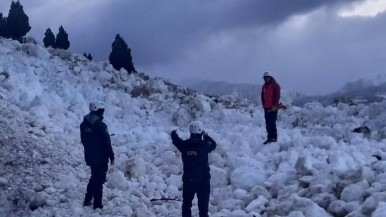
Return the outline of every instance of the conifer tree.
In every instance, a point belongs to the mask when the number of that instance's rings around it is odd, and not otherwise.
[[[6,18],[5,16],[4,18],[2,13],[0,13],[0,37],[7,37],[8,34],[7,33],[6,26],[7,28],[6,24],[7,26],[6,22]]]
[[[86,54],[88,53],[84,52],[83,56],[87,58],[87,59],[91,61],[93,58],[90,53]]]
[[[50,47],[55,48],[56,42],[55,37],[51,29],[49,28],[48,28],[45,33],[45,38],[44,36],[43,42],[45,47]]]
[[[63,26],[60,26],[59,31],[56,37],[56,42],[55,44],[56,48],[61,49],[67,50],[70,46],[70,43],[68,39],[68,35],[66,31],[64,30]]]
[[[113,43],[112,44],[112,50],[109,56],[109,60],[112,65],[116,70],[120,70],[122,68],[127,69],[125,70],[129,73],[136,71],[132,62],[131,50],[126,43],[122,37],[118,34],[117,34]]]
[[[31,29],[30,25],[29,24],[29,20],[28,16],[24,13],[23,7],[18,0],[17,2],[12,1],[9,12],[6,22],[6,29],[10,38],[15,39],[21,39],[21,37],[25,36]]]

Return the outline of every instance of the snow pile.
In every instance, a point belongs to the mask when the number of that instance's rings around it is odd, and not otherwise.
[[[178,151],[171,143],[169,133],[176,128],[182,138],[189,137],[187,123],[197,119],[204,123],[205,129],[218,143],[218,147],[210,156],[212,190],[209,209],[211,216],[355,216],[382,216],[385,210],[386,190],[385,178],[386,158],[385,147],[386,117],[384,113],[386,102],[353,106],[342,104],[326,107],[314,102],[301,108],[292,106],[286,112],[280,111],[278,123],[279,141],[268,145],[261,145],[265,138],[264,114],[260,108],[233,96],[216,99],[171,84],[161,79],[151,78],[143,74],[127,74],[124,70],[116,71],[108,64],[91,62],[80,55],[73,55],[55,50],[48,51],[35,44],[21,45],[17,42],[1,39],[0,44],[0,124],[1,130],[0,135],[0,214],[11,216],[180,216],[182,193],[182,163]],[[84,162],[83,151],[79,136],[79,125],[84,115],[88,114],[88,101],[103,100],[106,106],[105,122],[109,127],[117,164],[110,168],[104,190],[104,209],[98,210],[81,206],[90,173]],[[352,129],[362,125],[368,125],[372,131],[369,137],[354,133]],[[193,214],[198,215],[196,198],[193,203]],[[154,202],[153,199],[175,198],[176,200]]]

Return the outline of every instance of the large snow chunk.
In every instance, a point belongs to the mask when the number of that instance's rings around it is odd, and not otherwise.
[[[219,201],[218,206],[221,209],[236,210],[243,209],[245,206],[245,202],[241,200],[235,199],[224,199]]]
[[[220,201],[225,199],[223,198],[233,198],[233,194],[231,185],[226,187],[222,188],[213,188],[211,194],[214,200],[214,201]]]
[[[197,110],[204,112],[202,113],[210,112],[211,108],[210,102],[209,102],[207,97],[205,97],[202,95],[198,95],[195,102],[195,108],[199,109]]]
[[[352,173],[354,171],[358,169],[359,165],[357,161],[353,158],[353,156],[345,152],[341,151],[337,151],[332,154],[328,159],[333,171],[339,176],[347,176],[348,173]]]
[[[22,46],[21,48],[23,52],[30,56],[34,57],[38,57],[42,59],[48,59],[50,55],[47,51],[47,50],[35,44],[31,43],[25,43],[27,44],[22,44]]]
[[[364,214],[370,216],[372,212],[374,212],[378,205],[381,201],[386,201],[386,193],[382,192],[377,192],[367,198],[363,204],[362,203],[361,212]]]
[[[121,215],[126,216],[131,216],[133,215],[133,211],[131,207],[127,205],[120,207],[119,210]]]
[[[214,166],[210,166],[211,174],[211,186],[214,187],[218,188],[219,187],[224,187],[228,185],[228,179],[226,170],[224,169],[219,168]]]
[[[117,188],[115,189],[123,190],[127,189],[128,185],[128,184],[123,172],[121,171],[116,171],[109,174],[108,179],[108,181],[107,186],[110,188]]]
[[[141,217],[155,217],[156,215],[150,211],[142,207],[138,208],[136,211],[136,215],[134,216]]]
[[[348,214],[348,213],[345,207],[346,205],[345,201],[337,200],[331,203],[328,208],[328,212],[334,215],[335,216],[344,216]]]
[[[194,115],[191,111],[184,107],[180,107],[173,115],[173,122],[179,126],[185,126],[194,120]]]
[[[246,206],[246,211],[251,212],[253,211],[258,212],[263,211],[261,210],[265,209],[266,203],[267,205],[269,201],[263,196],[259,196],[257,199],[248,204],[247,208]]]
[[[35,196],[32,200],[30,204],[30,209],[33,210],[38,209],[36,208],[43,207],[45,205],[46,205],[48,199],[48,195],[44,192],[40,192],[35,195]]]
[[[368,183],[364,181],[358,183],[350,185],[344,188],[341,194],[341,200],[348,202],[353,201],[362,201],[364,193],[369,187]]]
[[[266,174],[260,169],[256,167],[252,166],[242,166],[233,171],[231,175],[231,183],[238,189],[250,190],[252,188],[257,185],[263,186],[266,178]]]
[[[372,217],[384,217],[386,212],[386,203],[384,202],[380,202],[377,207],[373,214],[372,213]]]

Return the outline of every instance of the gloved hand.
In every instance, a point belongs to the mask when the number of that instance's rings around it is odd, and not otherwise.
[[[209,138],[209,136],[207,132],[203,131],[202,133],[203,137],[204,140],[208,140]]]
[[[272,112],[273,111],[277,111],[278,109],[278,107],[276,106],[274,106],[268,111]]]

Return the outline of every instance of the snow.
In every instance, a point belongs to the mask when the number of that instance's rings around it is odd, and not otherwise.
[[[325,106],[317,102],[309,103],[302,107],[290,106],[288,110],[279,112],[278,124],[279,142],[266,145],[261,144],[266,139],[263,109],[234,96],[222,97],[218,99],[200,94],[171,84],[159,78],[150,78],[141,73],[129,74],[123,70],[117,72],[109,64],[90,62],[81,55],[51,49],[47,50],[36,44],[24,44],[0,38],[0,146],[0,216],[181,216],[182,165],[180,153],[171,143],[170,132],[176,129],[182,138],[188,138],[188,124],[194,120],[201,120],[205,129],[218,143],[218,147],[210,156],[211,179],[210,216],[254,216],[258,217],[279,216],[299,217],[352,216],[382,216],[386,209],[386,147],[386,101],[367,105],[349,105]],[[83,150],[79,136],[79,125],[88,111],[88,103],[95,100],[104,101],[106,106],[105,120],[110,132],[117,163],[109,168],[104,190],[104,208],[95,210],[82,204],[90,172],[84,161]],[[352,129],[366,124],[372,131],[369,135],[355,134]],[[197,202],[195,198],[192,209],[193,215],[198,215]],[[152,202],[156,198],[175,198],[176,200]],[[379,161],[371,155],[381,156]]]

